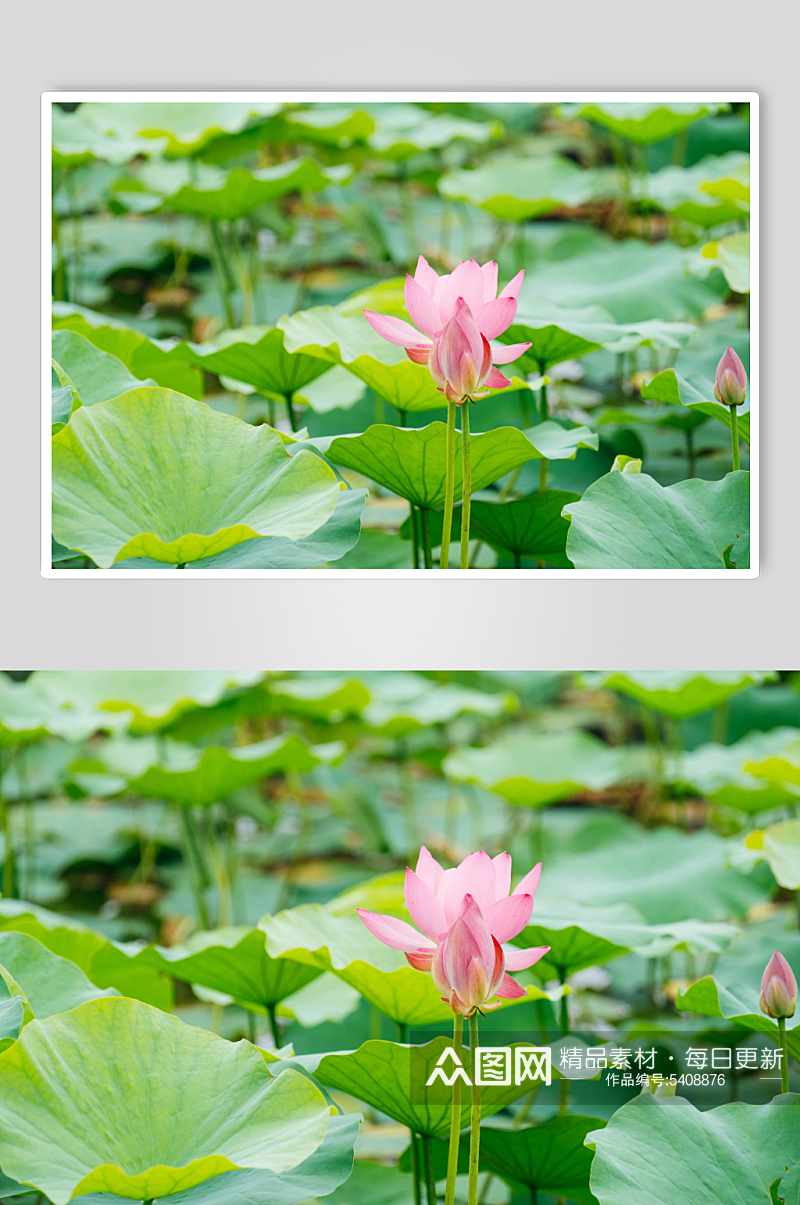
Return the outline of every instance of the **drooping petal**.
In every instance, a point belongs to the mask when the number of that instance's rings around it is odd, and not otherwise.
[[[542,869],[542,863],[540,862],[529,872],[522,879],[515,889],[513,894],[517,895],[526,894],[534,896],[539,883]]]
[[[484,278],[480,267],[474,259],[461,262],[448,277],[443,277],[438,299],[439,309],[442,326],[453,314],[458,298],[463,298],[473,312],[484,304]]]
[[[533,965],[549,952],[550,947],[532,947],[521,949],[514,947],[507,947],[504,952],[506,969],[510,971],[519,971],[528,968]]]
[[[505,973],[500,983],[495,989],[495,994],[499,997],[505,999],[517,999],[526,996],[526,990],[519,984],[508,974]]]
[[[419,932],[406,922],[393,917],[364,910],[358,908],[358,915],[369,931],[383,943],[393,948],[408,952],[415,950],[422,946],[434,948],[435,942],[426,942]]]
[[[523,930],[530,919],[534,901],[532,895],[516,893],[506,898],[496,902],[485,912],[485,920],[493,936],[501,943],[509,941]]]
[[[511,880],[512,861],[511,857],[507,852],[503,852],[492,859],[494,865],[496,869],[496,900],[504,899],[509,895]]]
[[[412,347],[405,348],[408,358],[413,362],[422,365],[427,365],[432,351],[432,347],[425,345],[419,345]]]
[[[442,327],[438,309],[429,293],[411,276],[407,274],[406,278],[404,295],[407,309],[412,320],[421,331],[430,338],[434,338]]]
[[[422,947],[406,953],[406,959],[413,968],[425,972],[431,972],[433,960],[435,955],[435,949]]]
[[[430,853],[426,847],[422,846],[419,853],[415,871],[418,877],[429,887],[434,890],[437,883],[444,873],[442,866]]]
[[[496,990],[503,978],[505,971],[505,965],[504,952],[499,942],[493,936],[495,959],[489,989],[488,996],[490,997],[495,994]]]
[[[427,937],[435,942],[447,930],[444,909],[431,888],[411,870],[407,868],[404,885],[405,901],[414,922]]]
[[[481,266],[481,270],[484,280],[484,292],[483,297],[484,303],[494,300],[497,295],[498,273],[498,267],[496,262],[489,261]]]
[[[418,345],[423,341],[418,331],[408,323],[393,316],[379,314],[375,312],[364,310],[364,315],[375,331],[389,342],[403,347]]]
[[[509,345],[494,343],[492,346],[492,362],[495,364],[503,364],[510,363],[516,360],[530,348],[531,343],[507,344]]]
[[[504,289],[500,292],[500,298],[504,298],[509,297],[514,299],[518,299],[524,279],[525,271],[521,270]]]
[[[483,851],[477,851],[468,855],[455,870],[448,883],[444,906],[446,920],[451,923],[461,911],[464,899],[469,893],[482,911],[487,911],[495,901],[496,871],[491,858]]]
[[[506,330],[512,323],[517,309],[517,302],[515,298],[505,297],[485,303],[474,312],[474,319],[482,334],[488,339],[495,338]],[[411,311],[409,306],[409,312],[416,323],[420,325],[416,317]]]
[[[415,280],[433,299],[433,292],[439,282],[439,277],[435,270],[430,266],[424,256],[420,255],[418,261],[414,275]]]
[[[499,369],[493,366],[485,378],[483,383],[489,388],[497,389],[498,388],[504,388],[511,384],[510,379],[505,376]]]

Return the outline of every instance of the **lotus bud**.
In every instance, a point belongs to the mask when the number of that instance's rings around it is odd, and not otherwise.
[[[747,382],[747,376],[743,364],[734,350],[729,345],[717,366],[714,390],[714,394],[717,400],[726,406],[737,406],[743,404],[746,396]]]
[[[762,1011],[772,1018],[790,1018],[795,1014],[797,995],[797,982],[789,965],[780,952],[776,950],[766,967],[762,980],[759,1004]]]

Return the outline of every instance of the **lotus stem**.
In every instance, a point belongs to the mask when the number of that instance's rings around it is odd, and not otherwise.
[[[209,879],[200,847],[199,836],[191,809],[188,805],[177,805],[184,841],[184,854],[188,864],[197,920],[203,930],[208,930],[210,926],[204,891],[209,884]]]
[[[685,437],[687,460],[687,474],[688,478],[694,478],[696,475],[696,454],[694,440],[694,431],[688,427],[685,432]]]
[[[450,1133],[445,1200],[445,1205],[454,1205],[455,1200],[456,1182],[461,1122],[461,1077],[457,1076],[454,1080],[452,1088],[452,1103]],[[463,1016],[454,1013],[453,1048],[457,1056],[460,1060],[463,1047]]]
[[[547,390],[545,379],[546,362],[539,361],[538,366],[542,381],[540,388],[539,407],[541,423],[548,421],[549,415],[549,408]],[[548,468],[549,466],[547,458],[542,458],[539,467],[539,490],[543,491],[547,489]]]
[[[414,1205],[422,1205],[421,1190],[420,1163],[418,1141],[418,1137],[414,1131],[411,1131],[411,1157],[414,1199]]]
[[[278,1049],[280,1045],[280,1036],[279,1023],[277,1018],[276,1003],[267,1003],[266,1006],[274,1048]]]
[[[10,831],[8,808],[0,788],[0,828],[2,832],[4,845],[4,855],[2,875],[2,895],[6,898],[14,898],[14,873],[13,852]],[[2,766],[0,766],[0,781],[1,783]]]
[[[292,432],[296,432],[297,428],[296,417],[292,402],[292,397],[290,393],[284,394],[287,412]]]
[[[232,294],[236,287],[235,277],[231,269],[218,221],[211,219],[209,223],[212,250],[217,274],[226,322],[229,328],[234,328],[236,323],[231,298]]]
[[[566,972],[564,968],[559,968],[559,978],[562,988],[562,994],[560,1002],[560,1022],[561,1038],[565,1037],[569,1031],[569,1017],[567,997],[564,991],[566,980]],[[570,1082],[567,1077],[562,1077],[559,1086],[559,1103],[558,1116],[567,1116],[569,1105],[569,1094]]]
[[[420,507],[420,512],[424,565],[425,569],[432,569],[433,565],[429,521],[429,511],[427,507]]]
[[[460,568],[464,570],[469,568],[469,545],[471,486],[469,413],[469,402],[465,401],[461,407],[462,461],[462,514],[460,560]]]
[[[430,1135],[424,1133],[421,1137],[423,1156],[427,1199],[428,1205],[436,1205],[436,1184],[434,1172],[432,1142]]]
[[[440,569],[448,569],[451,530],[454,499],[455,461],[456,403],[448,401],[446,445],[446,468],[445,495],[440,562]]]
[[[397,408],[398,412],[398,427],[405,427],[407,418],[407,412],[403,409]]]
[[[788,1052],[786,1033],[786,1018],[781,1016],[777,1019],[778,1023],[779,1037],[779,1045],[781,1052],[781,1093],[789,1093],[789,1087]]]
[[[473,1068],[471,1094],[469,1167],[468,1190],[468,1205],[478,1205],[478,1173],[480,1150],[480,1120],[481,1112],[480,1087],[476,1082],[476,1068],[475,1063],[478,1046],[478,1015],[476,1011],[469,1019],[470,1046],[473,1060]]]
[[[732,451],[733,471],[738,471],[740,467],[740,456],[737,409],[736,405],[730,405],[731,423],[731,435]]]
[[[246,1009],[247,1028],[248,1032],[248,1038],[252,1045],[256,1045],[257,1041],[257,1037],[255,1015],[250,1009]]]
[[[410,502],[410,522],[412,546],[412,557],[413,567],[415,570],[419,568],[419,543],[416,512],[416,508],[414,504]]]

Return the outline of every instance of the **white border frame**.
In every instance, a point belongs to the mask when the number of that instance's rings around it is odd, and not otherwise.
[[[712,101],[742,102],[751,105],[751,298],[750,321],[751,347],[750,374],[752,453],[751,449],[751,568],[738,570],[652,570],[470,569],[468,580],[535,579],[718,579],[726,582],[758,578],[760,563],[759,516],[759,232],[759,93],[748,91],[576,91],[508,92],[409,91],[391,92],[361,91],[141,91],[49,91],[42,93],[41,158],[42,227],[41,232],[41,346],[42,373],[41,452],[41,576],[50,579],[79,578],[83,580],[141,578],[176,581],[170,570],[53,569],[51,553],[51,464],[50,447],[51,403],[50,366],[52,241],[51,112],[53,103],[92,101],[123,103],[144,100],[162,102],[201,101],[362,102],[423,101],[560,102],[701,102]],[[365,569],[275,569],[193,570],[188,568],[177,573],[180,579],[291,578],[354,579],[359,578],[410,578],[422,581],[463,580],[461,570]]]

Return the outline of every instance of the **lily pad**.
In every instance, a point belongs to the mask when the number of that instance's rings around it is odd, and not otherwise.
[[[683,755],[676,767],[676,771],[681,781],[699,792],[703,797],[751,815],[778,807],[792,806],[800,800],[800,785],[793,789],[779,780],[767,781],[746,770],[749,763],[758,763],[766,757],[785,748],[798,734],[796,729],[779,728],[766,732],[754,732],[730,745],[711,744],[704,745]]]
[[[52,330],[70,330],[82,336],[99,349],[115,357],[141,382],[152,380],[164,388],[173,389],[195,399],[203,398],[203,374],[194,366],[187,363],[178,343],[156,340],[114,318],[71,303],[55,301],[52,308]]]
[[[146,148],[149,143],[158,152],[164,147],[168,156],[182,156],[195,154],[219,136],[239,133],[253,118],[266,118],[278,113],[282,106],[277,101],[191,101],[84,102],[77,113],[93,125],[119,138],[142,139]]]
[[[261,205],[292,192],[321,191],[333,184],[345,184],[353,173],[353,166],[347,163],[325,167],[308,158],[301,158],[252,171],[237,166],[229,172],[213,173],[219,177],[206,184],[184,184],[173,193],[164,196],[163,201],[166,207],[175,211],[212,219],[234,221],[251,213]]]
[[[73,962],[54,954],[32,936],[18,932],[0,932],[0,964],[18,983],[31,1007],[34,1016],[40,1020],[72,1009],[87,1001],[107,996],[118,997],[116,989],[98,989]]]
[[[361,1122],[360,1115],[335,1115],[330,1118],[324,1140],[316,1150],[295,1168],[281,1174],[264,1170],[248,1169],[224,1172],[190,1189],[168,1196],[169,1205],[301,1205],[328,1195],[347,1180],[353,1168],[353,1150]],[[80,1205],[114,1205],[114,1198],[81,1198]]]
[[[141,961],[166,972],[179,979],[228,995],[244,1007],[262,1012],[284,1000],[323,973],[307,963],[296,963],[287,958],[271,959],[266,953],[264,932],[244,926],[234,926],[193,934],[184,945],[168,947],[150,946],[141,954]]]
[[[446,425],[438,421],[418,430],[379,424],[371,426],[361,434],[341,436],[325,441],[324,453],[334,463],[358,472],[418,506],[436,510],[444,505],[446,466]],[[554,422],[547,422],[522,433],[518,428],[504,427],[471,435],[470,442],[472,491],[477,492],[522,464],[535,459],[573,459],[580,447],[598,448],[598,436],[586,427],[564,428]],[[462,481],[460,432],[456,432],[455,499],[461,498]]]
[[[128,789],[140,795],[193,806],[206,806],[226,799],[238,789],[267,776],[292,770],[306,772],[321,764],[330,764],[342,758],[346,748],[340,741],[318,746],[309,745],[299,734],[288,733],[257,743],[239,747],[210,746],[202,749],[186,744],[155,739],[132,742],[108,742],[102,752],[102,767],[127,779]]]
[[[518,311],[512,324],[501,336],[501,342],[531,342],[531,347],[525,354],[525,360],[533,360],[541,372],[554,365],[564,361],[578,358],[602,346],[619,335],[619,328],[609,313],[600,306],[565,307],[543,303],[532,303],[522,312]]]
[[[656,203],[660,209],[677,219],[691,222],[706,228],[741,219],[749,213],[749,153],[734,151],[722,156],[710,155],[688,168],[670,164],[646,177],[643,186],[645,199]]]
[[[422,1135],[437,1137],[449,1132],[453,1090],[439,1082],[429,1087],[425,1086],[425,1076],[433,1070],[439,1057],[453,1043],[451,1038],[439,1037],[423,1046],[412,1047],[382,1040],[367,1041],[356,1051],[316,1055],[304,1061],[319,1082],[325,1086],[351,1095]],[[487,1119],[530,1091],[530,1084],[513,1084],[506,1086],[486,1086],[481,1088],[481,1117]],[[470,1104],[468,1091],[462,1094],[461,1127],[469,1125]],[[415,1090],[415,1073],[419,1075],[420,1081]]]
[[[175,721],[185,712],[216,707],[229,693],[255,686],[263,677],[263,671],[230,671],[206,670],[184,671],[111,670],[79,671],[48,670],[36,672],[30,680],[65,708],[75,710],[97,709],[101,712],[130,712],[118,720],[116,727],[125,726],[135,735],[160,731]]]
[[[697,373],[687,378],[679,376],[670,368],[659,373],[641,387],[642,399],[681,405],[697,414],[715,418],[731,429],[731,409],[714,400],[714,383]],[[749,397],[744,408],[737,408],[737,418],[739,434],[746,442],[750,443]]]
[[[677,670],[652,671],[621,671],[593,673],[585,676],[587,684],[595,688],[613,689],[653,709],[677,719],[684,719],[719,706],[738,693],[773,679],[775,675],[770,672],[723,670],[701,672]]]
[[[626,1104],[614,1114],[606,1126],[587,1135],[586,1144],[595,1151],[590,1180],[591,1190],[600,1205],[717,1205],[722,1201],[744,1205],[779,1200],[794,1205],[800,1200],[800,1163],[796,1138],[800,1114],[800,1097],[795,1094],[780,1095],[764,1106],[735,1102],[703,1112],[680,1096],[658,1098],[644,1093]],[[778,1184],[777,1197],[772,1195],[772,1186]]]
[[[497,549],[508,551],[516,555],[540,559],[560,568],[570,568],[571,564],[566,555],[566,540],[570,525],[561,513],[567,504],[578,500],[579,495],[557,490],[544,490],[517,500],[503,502],[473,501],[471,511],[471,535],[485,541]]]
[[[432,114],[416,105],[399,103],[391,105],[380,104],[371,110],[377,126],[366,139],[370,150],[386,159],[401,162],[423,152],[446,147],[457,141],[465,141],[477,144],[483,144],[499,137],[503,128],[498,121],[478,122],[462,118],[449,113]]]
[[[761,851],[779,885],[788,890],[800,890],[800,819],[790,819],[773,824],[762,830],[755,830],[747,834],[746,843],[747,848]]]
[[[119,999],[92,1001],[66,1013],[26,1025],[16,1043],[0,1055],[0,1159],[7,1175],[24,1179],[59,1205],[85,1193],[104,1191],[145,1201],[192,1187],[226,1170],[254,1167],[281,1173],[297,1166],[319,1146],[325,1136],[329,1110],[323,1096],[308,1078],[290,1070],[273,1080],[260,1054],[247,1043],[234,1044],[135,1001]]]
[[[24,995],[12,977],[0,964],[0,1053],[16,1040],[24,1024],[33,1018],[32,1011]],[[2,1172],[0,1174],[0,1192],[4,1189]]]
[[[180,345],[182,354],[191,362],[204,369],[249,385],[262,393],[283,398],[290,396],[330,370],[330,363],[315,356],[289,353],[284,346],[284,333],[276,327],[251,326],[223,332],[212,341],[201,344],[188,343]]]
[[[313,307],[282,318],[277,325],[285,334],[285,349],[291,353],[301,352],[344,367],[360,379],[380,397],[402,411],[416,412],[447,406],[443,394],[438,391],[427,367],[412,363],[403,348],[387,342],[373,330],[363,316],[347,316],[333,307]],[[490,396],[529,387],[526,381],[514,378],[510,386],[490,391]]]
[[[717,241],[706,244],[702,249],[703,258],[715,260],[721,269],[732,292],[743,294],[750,292],[750,236],[748,232],[739,232],[734,234],[727,235]]]
[[[82,408],[53,440],[53,527],[55,538],[70,548],[79,548],[104,568],[129,557],[143,556],[178,565],[222,552],[245,539],[270,535],[300,540],[318,529],[332,515],[340,486],[332,470],[314,453],[304,449],[290,457],[278,435],[268,427],[254,428],[171,391],[139,388],[99,407]]]
[[[67,706],[43,689],[41,680],[34,676],[23,682],[14,682],[4,675],[0,677],[0,746],[17,746],[39,741],[49,735],[77,742],[85,740],[98,731],[116,731],[127,726],[131,715],[111,716],[90,704],[77,707]]]
[[[481,1131],[480,1164],[512,1184],[523,1184],[532,1193],[547,1192],[564,1196],[581,1205],[595,1205],[595,1198],[588,1187],[593,1156],[584,1143],[587,1134],[601,1129],[605,1123],[600,1119],[577,1115],[552,1118],[538,1126],[515,1130],[487,1127]]]
[[[384,945],[371,935],[356,915],[339,916],[321,905],[303,905],[260,919],[259,928],[265,931],[267,954],[276,959],[285,957],[330,971],[346,982],[395,1023],[412,1027],[445,1022],[452,1018],[452,1011],[443,1001],[430,976],[411,967],[401,952]],[[542,998],[547,994],[532,986],[527,986],[527,998]],[[502,1001],[502,1007],[512,1006],[516,1001]]]
[[[70,386],[77,394],[77,405],[87,406],[106,401],[140,386],[141,382],[129,372],[123,363],[114,356],[102,351],[81,335],[69,330],[57,330],[52,333],[52,354],[58,370],[67,376]],[[66,416],[53,414],[53,421],[67,421],[72,409],[77,408],[74,396]],[[155,385],[154,380],[147,384]]]
[[[502,152],[485,161],[476,169],[451,171],[440,179],[438,186],[442,195],[456,200],[467,201],[502,220],[527,221],[562,207],[579,207],[598,193],[598,179],[596,173],[579,167],[571,160],[556,154],[523,157]]]
[[[0,930],[28,934],[54,954],[75,964],[96,988],[115,988],[122,995],[148,1003],[166,1011],[172,1007],[173,996],[171,979],[141,963],[139,945],[114,943],[98,932],[70,918],[23,901],[4,899],[0,901]]]
[[[486,693],[454,684],[439,684],[415,674],[395,674],[390,678],[378,677],[366,679],[372,695],[361,715],[362,720],[369,728],[395,739],[402,739],[423,728],[451,722],[461,715],[472,714],[495,719],[514,710],[517,701],[510,692]]]
[[[644,145],[672,137],[699,119],[714,113],[725,106],[719,103],[699,102],[672,102],[668,104],[647,102],[626,102],[612,102],[606,101],[601,104],[575,105],[570,106],[570,112],[577,111],[578,115],[640,145]]]
[[[577,731],[547,734],[521,731],[511,733],[485,748],[461,748],[448,755],[443,762],[443,772],[453,780],[474,783],[495,793],[515,805],[539,807],[573,796],[584,790],[603,790],[623,778],[624,766],[620,753],[589,734]]]
[[[744,984],[735,982],[725,987],[713,976],[709,975],[698,980],[685,991],[677,994],[676,1007],[679,1011],[697,1013],[703,1016],[725,1019],[750,1032],[765,1034],[778,1044],[779,1036],[777,1023],[761,1011],[759,1004],[759,982]],[[800,1016],[786,1020],[787,1043],[791,1057],[800,1060]]]
[[[76,112],[65,112],[53,103],[51,107],[53,166],[57,168],[72,168],[95,159],[111,164],[122,166],[138,155],[160,155],[166,148],[168,140],[146,138],[129,131],[109,129],[93,117],[90,106],[84,105]]]
[[[750,540],[750,474],[739,470],[714,483],[695,478],[664,488],[648,474],[609,473],[590,485],[579,502],[568,504],[563,512],[571,521],[566,546],[567,556],[578,569],[708,569],[749,568]]]

